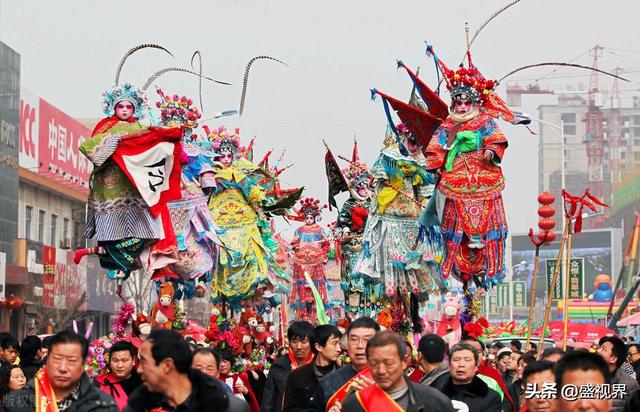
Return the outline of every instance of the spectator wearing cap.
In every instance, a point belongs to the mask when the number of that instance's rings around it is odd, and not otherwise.
[[[477,376],[477,373],[480,362],[480,356],[473,346],[466,343],[459,343],[451,347],[449,361],[450,369],[450,373],[444,375],[433,385],[451,399],[454,407],[458,410],[467,410],[470,412],[501,412],[502,408],[499,394],[488,386],[484,381]]]
[[[438,378],[449,371],[449,366],[445,359],[447,346],[442,338],[435,334],[426,334],[420,338],[418,349],[419,349],[419,362],[425,373],[420,383],[427,385],[430,385]]]
[[[529,396],[525,393],[523,404],[525,407],[526,412],[556,412],[557,408],[557,397],[542,396],[541,389],[546,386],[555,385],[554,363],[547,361],[535,361],[535,360],[525,366],[522,375],[522,386],[526,390],[528,386],[534,396]],[[520,362],[522,363],[527,359],[523,356]]]
[[[574,351],[561,358],[554,366],[554,370],[557,393],[557,410],[564,412],[584,411],[595,412],[607,412],[620,409],[612,409],[612,399],[602,396],[584,396],[573,398],[566,397],[561,395],[564,391],[564,387],[571,385],[578,388],[588,385],[592,387],[596,385],[611,385],[611,376],[607,364],[602,357],[590,352],[584,351]]]
[[[625,395],[614,398],[613,402],[612,411],[622,411],[626,401],[630,398],[632,394],[640,388],[636,379],[624,371],[621,367],[626,362],[627,356],[627,347],[621,339],[615,336],[605,336],[600,339],[598,353],[604,360],[612,377],[611,384],[623,384],[625,387]]]

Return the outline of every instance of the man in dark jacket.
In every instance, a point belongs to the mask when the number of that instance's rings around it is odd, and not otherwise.
[[[52,337],[46,364],[27,385],[20,390],[9,394],[5,400],[5,409],[9,412],[21,412],[34,411],[36,407],[36,387],[39,394],[38,403],[46,402],[54,408],[53,401],[57,404],[56,410],[71,412],[93,411],[100,412],[119,412],[116,404],[112,397],[101,391],[91,383],[90,379],[84,372],[85,359],[88,351],[88,343],[85,338],[69,331],[62,331]]]
[[[40,338],[35,335],[29,335],[24,338],[20,347],[20,365],[27,379],[28,380],[32,378],[42,365],[40,361],[42,344]]]
[[[261,412],[281,412],[283,396],[285,392],[287,380],[290,372],[311,362],[313,358],[311,348],[313,345],[313,327],[308,321],[294,321],[290,325],[287,331],[287,338],[289,342],[289,349],[288,354],[276,359],[270,368],[262,396],[261,407]]]
[[[453,346],[450,351],[450,373],[443,375],[431,385],[438,389],[445,395],[451,399],[453,404],[456,409],[464,408],[464,404],[468,408],[469,412],[502,412],[500,397],[497,392],[489,388],[485,382],[476,376],[480,359],[478,354],[471,345],[464,343],[460,343]]]
[[[449,412],[455,411],[449,399],[437,390],[431,387],[413,382],[403,373],[407,366],[407,345],[401,337],[392,331],[387,330],[376,334],[373,338],[368,341],[366,350],[368,363],[372,373],[375,384],[348,395],[342,407],[342,412],[361,412],[374,410],[385,411],[401,410],[406,411],[420,411],[429,410]]]
[[[628,360],[632,367],[633,367],[636,374],[636,379],[640,385],[640,344],[636,343],[632,343],[628,345]]]
[[[438,378],[449,371],[449,365],[444,359],[446,352],[446,345],[443,339],[439,336],[435,334],[426,334],[420,338],[418,347],[419,351],[419,362],[425,372],[425,374],[419,383],[426,385],[430,385]]]
[[[333,325],[319,325],[314,330],[314,345],[313,350],[315,354],[314,359],[310,364],[301,367],[290,373],[287,382],[285,393],[283,400],[283,412],[303,412],[308,410],[314,398],[319,379],[338,368],[337,361],[341,353],[340,340],[342,335],[339,329]]]
[[[348,391],[344,391],[338,396],[333,396],[345,386],[350,386],[349,390],[358,390],[373,384],[373,380],[365,376],[355,376],[364,372],[368,367],[366,355],[366,346],[368,341],[380,330],[380,326],[372,319],[367,317],[360,317],[351,323],[347,331],[347,352],[351,362],[350,364],[342,367],[330,373],[321,379],[317,388],[310,411],[320,412],[340,410],[340,406],[346,397]]]
[[[613,397],[613,404],[611,410],[615,412],[619,412],[623,410],[624,406],[627,401],[640,387],[636,379],[624,371],[621,367],[627,359],[627,348],[623,341],[618,336],[605,336],[600,339],[598,353],[606,362],[612,377],[611,381],[612,385],[624,385],[624,393],[620,396]]]
[[[219,382],[197,370],[190,368],[191,362],[191,353],[188,343],[177,332],[161,329],[157,329],[152,331],[139,350],[139,361],[138,372],[143,382],[142,386],[135,390],[129,397],[125,412],[143,412],[155,410],[171,410],[183,412],[190,411],[204,411],[249,412],[248,404],[237,398],[229,396]]]

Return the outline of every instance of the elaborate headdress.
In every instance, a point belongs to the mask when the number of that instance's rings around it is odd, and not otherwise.
[[[349,190],[355,190],[360,186],[370,186],[373,177],[369,171],[366,163],[360,161],[357,142],[355,140],[351,160],[344,158],[341,159],[349,161],[349,166],[341,171],[348,184]]]
[[[157,108],[161,109],[161,120],[164,125],[171,125],[175,126],[180,125],[185,125],[190,128],[196,128],[198,124],[197,122],[202,116],[200,111],[197,107],[193,106],[193,101],[185,96],[180,97],[177,95],[170,96],[165,94],[160,88],[156,88],[157,93],[160,95],[161,100],[156,103]]]
[[[300,200],[301,207],[298,214],[305,217],[309,216],[318,217],[321,215],[321,209],[327,207],[326,205],[320,206],[320,202],[318,199],[310,198],[311,197]]]
[[[211,131],[208,126],[204,125],[203,127],[212,143],[214,152],[219,154],[226,153],[232,153],[235,157],[245,150],[241,146],[239,131],[237,127],[232,134],[223,126],[221,126]]]
[[[103,91],[103,112],[108,116],[114,115],[115,111],[115,106],[122,101],[128,101],[132,103],[135,109],[134,116],[140,119],[144,118],[149,108],[146,95],[142,91],[131,83],[127,82],[120,85],[115,85],[110,89]]]
[[[495,81],[485,79],[476,67],[471,64],[469,68],[460,67],[455,71],[448,68],[439,58],[437,61],[446,83],[446,86],[450,93],[452,100],[466,101],[469,100],[476,104],[484,104],[487,97],[493,90],[495,86]]]
[[[479,105],[481,109],[491,116],[496,118],[501,117],[506,121],[513,122],[515,118],[513,112],[509,109],[501,98],[496,94],[494,90],[497,84],[494,80],[489,80],[484,77],[473,63],[471,57],[470,51],[467,51],[467,55],[468,67],[464,68],[463,64],[455,71],[446,66],[438,57],[435,53],[432,46],[428,44],[427,49],[427,54],[432,55],[440,70],[444,78],[447,88],[451,95],[452,101],[464,101],[469,100],[475,104]]]

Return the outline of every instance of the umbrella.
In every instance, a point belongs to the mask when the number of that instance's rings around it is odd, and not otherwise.
[[[614,336],[617,334],[613,331],[603,326],[596,324],[585,324],[581,334],[577,340],[584,342],[591,342],[594,340],[598,340],[602,337],[607,336]]]

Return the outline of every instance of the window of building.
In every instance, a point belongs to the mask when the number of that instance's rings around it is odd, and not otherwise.
[[[62,237],[63,242],[67,242],[67,239],[69,239],[69,219],[65,218],[64,217],[63,224],[63,239]]]
[[[32,233],[33,206],[26,206],[25,211],[25,238],[27,239],[31,239]]]
[[[566,124],[564,124],[563,129],[563,133],[566,135],[576,135],[576,125]]]
[[[51,246],[56,247],[57,235],[57,220],[58,216],[54,214],[51,215],[50,237],[50,242]]]
[[[38,236],[37,240],[40,242],[44,243],[45,216],[46,212],[42,210],[39,210],[38,225]]]
[[[640,115],[634,115],[633,117],[633,121],[634,125],[640,125]]]
[[[565,123],[576,123],[576,114],[574,113],[562,113],[561,116],[561,120]]]

